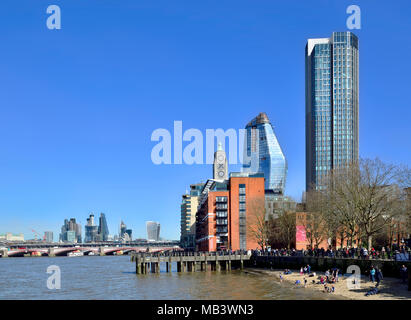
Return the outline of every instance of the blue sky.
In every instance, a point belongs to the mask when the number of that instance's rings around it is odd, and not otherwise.
[[[161,237],[179,239],[181,195],[189,185],[211,177],[212,166],[208,165],[153,165],[150,151],[156,143],[149,139],[156,128],[173,129],[173,120],[183,120],[183,129],[242,129],[248,121],[262,111],[268,114],[288,161],[287,193],[299,200],[305,187],[304,50],[307,38],[329,37],[333,31],[346,31],[347,5],[356,4],[361,8],[362,29],[354,31],[360,42],[360,156],[370,158],[379,157],[385,161],[410,165],[411,151],[410,129],[411,47],[411,7],[407,1],[252,1],[98,0],[20,0],[18,7],[15,1],[3,0],[0,7],[0,232],[24,233],[27,238],[34,238],[31,228],[43,234],[46,229],[54,231],[56,240],[64,218],[76,217],[84,227],[89,212],[106,213],[111,234],[117,233],[120,218],[133,230],[134,237],[145,237],[145,221],[153,220],[161,222]],[[50,30],[46,28],[47,8],[51,3],[61,6],[62,30]],[[239,170],[235,165],[229,171]]]

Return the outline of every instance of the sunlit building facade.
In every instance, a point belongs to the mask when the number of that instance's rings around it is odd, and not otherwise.
[[[245,146],[242,172],[249,173],[263,173],[265,180],[265,193],[284,194],[287,172],[287,162],[268,117],[265,113],[261,113],[247,124],[246,129]]]
[[[230,173],[229,179],[222,184],[214,179],[209,179],[204,186],[199,198],[199,204],[196,216],[196,250],[200,251],[243,250],[248,250],[258,248],[259,244],[252,230],[258,229],[258,222],[259,214],[264,211],[265,192],[264,187],[264,177],[262,173],[248,174],[250,173]]]
[[[321,189],[324,185],[326,175],[331,169],[345,166],[358,160],[358,146],[359,140],[358,129],[359,101],[358,64],[358,39],[352,32],[334,32],[330,38],[309,39],[306,46],[306,166],[306,190],[313,188]]]
[[[198,204],[198,199],[202,189],[204,187],[204,183],[199,183],[197,184],[190,185],[190,193],[182,195],[181,212],[181,228],[180,239],[181,247],[188,249],[195,249],[196,223],[196,215]]]

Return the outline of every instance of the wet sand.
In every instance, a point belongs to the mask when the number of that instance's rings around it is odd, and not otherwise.
[[[291,270],[293,274],[284,275],[284,270],[251,269],[254,271],[263,273],[269,276],[276,277],[280,282],[280,274],[282,274],[283,280],[281,281],[295,285],[296,280],[300,280],[301,284],[297,285],[303,287],[304,285],[304,276],[307,280],[307,286],[303,289],[321,291],[325,295],[335,295],[339,298],[342,298],[350,300],[411,300],[411,291],[408,291],[408,285],[401,283],[401,279],[391,278],[386,278],[384,277],[379,286],[380,293],[375,295],[365,296],[366,293],[371,289],[375,287],[375,283],[372,283],[367,276],[361,276],[360,288],[354,289],[348,289],[347,284],[347,277],[340,275],[338,282],[333,284],[335,288],[335,293],[330,293],[324,292],[324,285],[320,284],[312,284],[313,279],[316,283],[320,281],[320,276],[324,276],[324,272],[316,272],[316,277],[310,277],[307,275],[300,275],[299,271],[295,270]],[[331,286],[331,283],[326,285]]]

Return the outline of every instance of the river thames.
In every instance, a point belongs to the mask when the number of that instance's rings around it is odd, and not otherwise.
[[[256,299],[260,300],[295,299],[334,299],[338,297],[323,294],[285,283],[281,283],[273,277],[258,273],[236,270],[221,273],[213,272],[177,273],[174,264],[171,273],[165,273],[165,266],[161,265],[159,274],[135,275],[135,263],[130,262],[130,256],[85,256],[83,257],[53,257],[4,258],[0,260],[0,299],[88,299],[170,299],[174,300],[203,299],[223,300],[232,299]],[[47,274],[47,268],[52,265],[57,265],[61,271],[61,288],[52,290],[47,288],[47,279],[52,274]]]

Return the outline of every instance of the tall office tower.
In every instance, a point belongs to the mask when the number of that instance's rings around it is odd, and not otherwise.
[[[45,231],[44,234],[44,241],[48,243],[50,243],[54,242],[53,236],[53,232],[51,231]]]
[[[159,241],[160,237],[159,238],[160,232],[160,223],[151,221],[147,221],[146,223],[147,233],[147,240],[152,241]]]
[[[265,190],[266,194],[276,194],[283,195],[285,187],[287,171],[287,162],[278,141],[271,124],[266,113],[261,113],[246,125],[244,157],[242,172],[249,173],[263,173],[265,180]]]
[[[81,225],[77,223],[75,218],[71,218],[70,220],[64,219],[64,224],[61,229],[60,240],[60,241],[67,242],[74,242],[81,243]]]
[[[324,180],[326,175],[331,169],[345,166],[358,160],[359,153],[358,149],[359,139],[358,126],[359,110],[358,39],[352,32],[334,32],[330,38],[309,39],[305,48],[306,104],[306,190],[313,188],[319,189],[324,186]]]
[[[100,241],[108,241],[109,231],[107,224],[106,218],[104,213],[101,213],[100,216],[99,221],[98,232],[98,236]]]
[[[94,215],[92,212],[87,219],[87,223],[85,226],[85,242],[94,242],[98,240],[98,227],[94,222]]]
[[[225,151],[223,150],[221,142],[220,143],[219,141],[217,150],[214,155],[213,172],[213,177],[214,179],[219,181],[223,181],[228,179],[228,165]]]
[[[202,189],[205,183],[199,183],[197,184],[190,185],[190,193],[182,195],[181,212],[181,222],[180,243],[183,248],[195,249],[196,219],[196,215],[198,204],[198,199]]]

